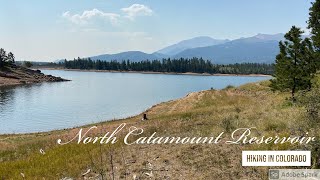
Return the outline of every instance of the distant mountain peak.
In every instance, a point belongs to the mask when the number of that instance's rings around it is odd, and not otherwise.
[[[284,39],[284,35],[283,33],[271,34],[264,34],[260,33],[255,36],[253,37],[256,38],[263,40],[275,40],[279,41],[283,39]]]
[[[170,46],[164,48],[156,52],[159,53],[171,56],[179,53],[187,49],[210,46],[215,45],[221,44],[230,41],[226,39],[225,40],[215,39],[212,38],[208,36],[200,36],[185,40],[184,40]]]
[[[205,40],[214,41],[219,40],[220,42],[220,40],[224,41],[229,39],[215,39],[209,36],[198,36],[196,37],[195,37],[185,40],[180,41],[179,43],[184,42],[188,42],[196,40]]]
[[[249,62],[256,63],[273,63],[277,54],[279,53],[278,42],[284,39],[284,34],[279,33],[277,34],[263,34],[261,33],[254,36],[250,37],[236,39],[229,42],[223,43],[216,45],[211,46],[194,48],[185,50],[174,56],[176,58],[184,57],[183,58],[201,57],[205,59],[210,60],[214,63],[223,64],[229,64]]]

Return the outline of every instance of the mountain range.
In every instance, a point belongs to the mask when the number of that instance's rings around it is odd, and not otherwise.
[[[278,33],[280,34],[257,34],[256,36],[232,40],[224,39],[214,39],[210,37],[204,36],[197,37],[179,42],[175,44],[166,47],[150,54],[139,51],[130,51],[114,54],[106,54],[89,57],[93,60],[101,60],[108,61],[115,60],[119,61],[126,60],[134,61],[151,60],[160,60],[163,58],[188,58],[197,57],[212,61],[213,63],[220,64],[228,64],[249,62],[256,63],[273,63],[277,54],[279,53],[278,43],[284,39],[284,34]]]
[[[157,53],[173,56],[185,50],[194,48],[210,46],[221,44],[231,41],[227,39],[225,40],[214,39],[210,37],[206,36],[199,36],[201,37],[196,37],[191,39],[185,40],[182,41],[164,48],[158,51],[157,52]]]

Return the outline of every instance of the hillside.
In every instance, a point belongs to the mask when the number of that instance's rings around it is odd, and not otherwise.
[[[40,70],[33,70],[25,68],[21,66],[13,65],[7,65],[7,66],[0,69],[0,86],[17,85],[24,84],[28,84],[44,82],[55,82],[68,81],[60,77],[56,77],[49,75],[42,74]]]
[[[241,167],[241,150],[262,150],[307,149],[311,147],[280,145],[254,145],[242,144],[238,145],[214,144],[194,145],[190,144],[134,145],[125,145],[121,142],[129,127],[133,126],[144,129],[143,136],[150,136],[153,132],[157,132],[157,136],[166,136],[197,137],[214,136],[223,131],[228,134],[238,127],[257,127],[258,131],[254,135],[263,136],[299,134],[301,129],[307,130],[310,134],[319,132],[310,131],[310,126],[304,121],[304,109],[291,105],[285,99],[291,95],[284,93],[274,93],[268,88],[269,81],[249,84],[236,88],[230,87],[220,91],[212,90],[191,93],[184,98],[162,103],[154,106],[145,112],[150,120],[141,121],[141,115],[126,119],[96,124],[99,130],[91,132],[89,136],[100,135],[115,130],[122,122],[127,124],[123,132],[118,133],[117,137],[121,137],[117,143],[112,145],[96,145],[89,144],[85,145],[73,143],[61,146],[56,143],[57,139],[70,140],[79,132],[79,128],[41,133],[14,135],[0,135],[0,179],[21,179],[22,175],[27,179],[56,179],[71,178],[78,179],[99,178],[132,179],[236,179],[249,179],[254,180],[267,179],[267,167]],[[91,126],[87,125],[84,130],[85,132]],[[42,149],[45,153],[38,151]]]
[[[161,59],[166,57],[168,56],[158,53],[149,54],[139,51],[127,51],[129,52],[125,52],[114,54],[106,54],[95,56],[89,57],[93,60],[100,60],[109,61],[116,60],[120,61],[125,60],[129,60],[133,62],[145,60],[150,60]]]

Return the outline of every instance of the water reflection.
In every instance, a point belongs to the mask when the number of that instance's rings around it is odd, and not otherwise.
[[[2,106],[1,105],[6,104],[13,100],[14,96],[13,93],[14,95],[14,91],[13,89],[15,88],[11,87],[12,88],[5,87],[7,88],[0,88],[0,103],[0,107],[4,107]]]

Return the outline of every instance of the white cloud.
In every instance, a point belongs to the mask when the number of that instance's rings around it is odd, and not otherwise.
[[[120,9],[123,11],[123,12],[127,14],[126,17],[132,20],[134,20],[135,17],[140,16],[151,16],[153,14],[153,10],[152,10],[148,7],[144,5],[140,4],[134,4],[129,7]]]
[[[64,12],[61,17],[66,20],[73,25],[77,26],[70,26],[72,31],[97,31],[101,30],[116,31],[121,31],[127,22],[129,20],[133,21],[137,16],[150,16],[153,14],[153,10],[146,6],[141,4],[133,4],[130,6],[125,8],[119,9],[124,13],[120,14],[121,13],[104,12],[95,8],[91,10],[86,10],[81,13],[73,13],[69,11]]]
[[[91,21],[100,19],[104,21],[110,22],[112,25],[116,25],[117,24],[120,17],[120,15],[118,14],[112,13],[108,13],[101,11],[97,9],[94,9],[85,11],[81,14],[75,14],[73,15],[68,11],[62,14],[62,17],[66,19],[75,24],[81,25],[86,24],[87,24]]]

